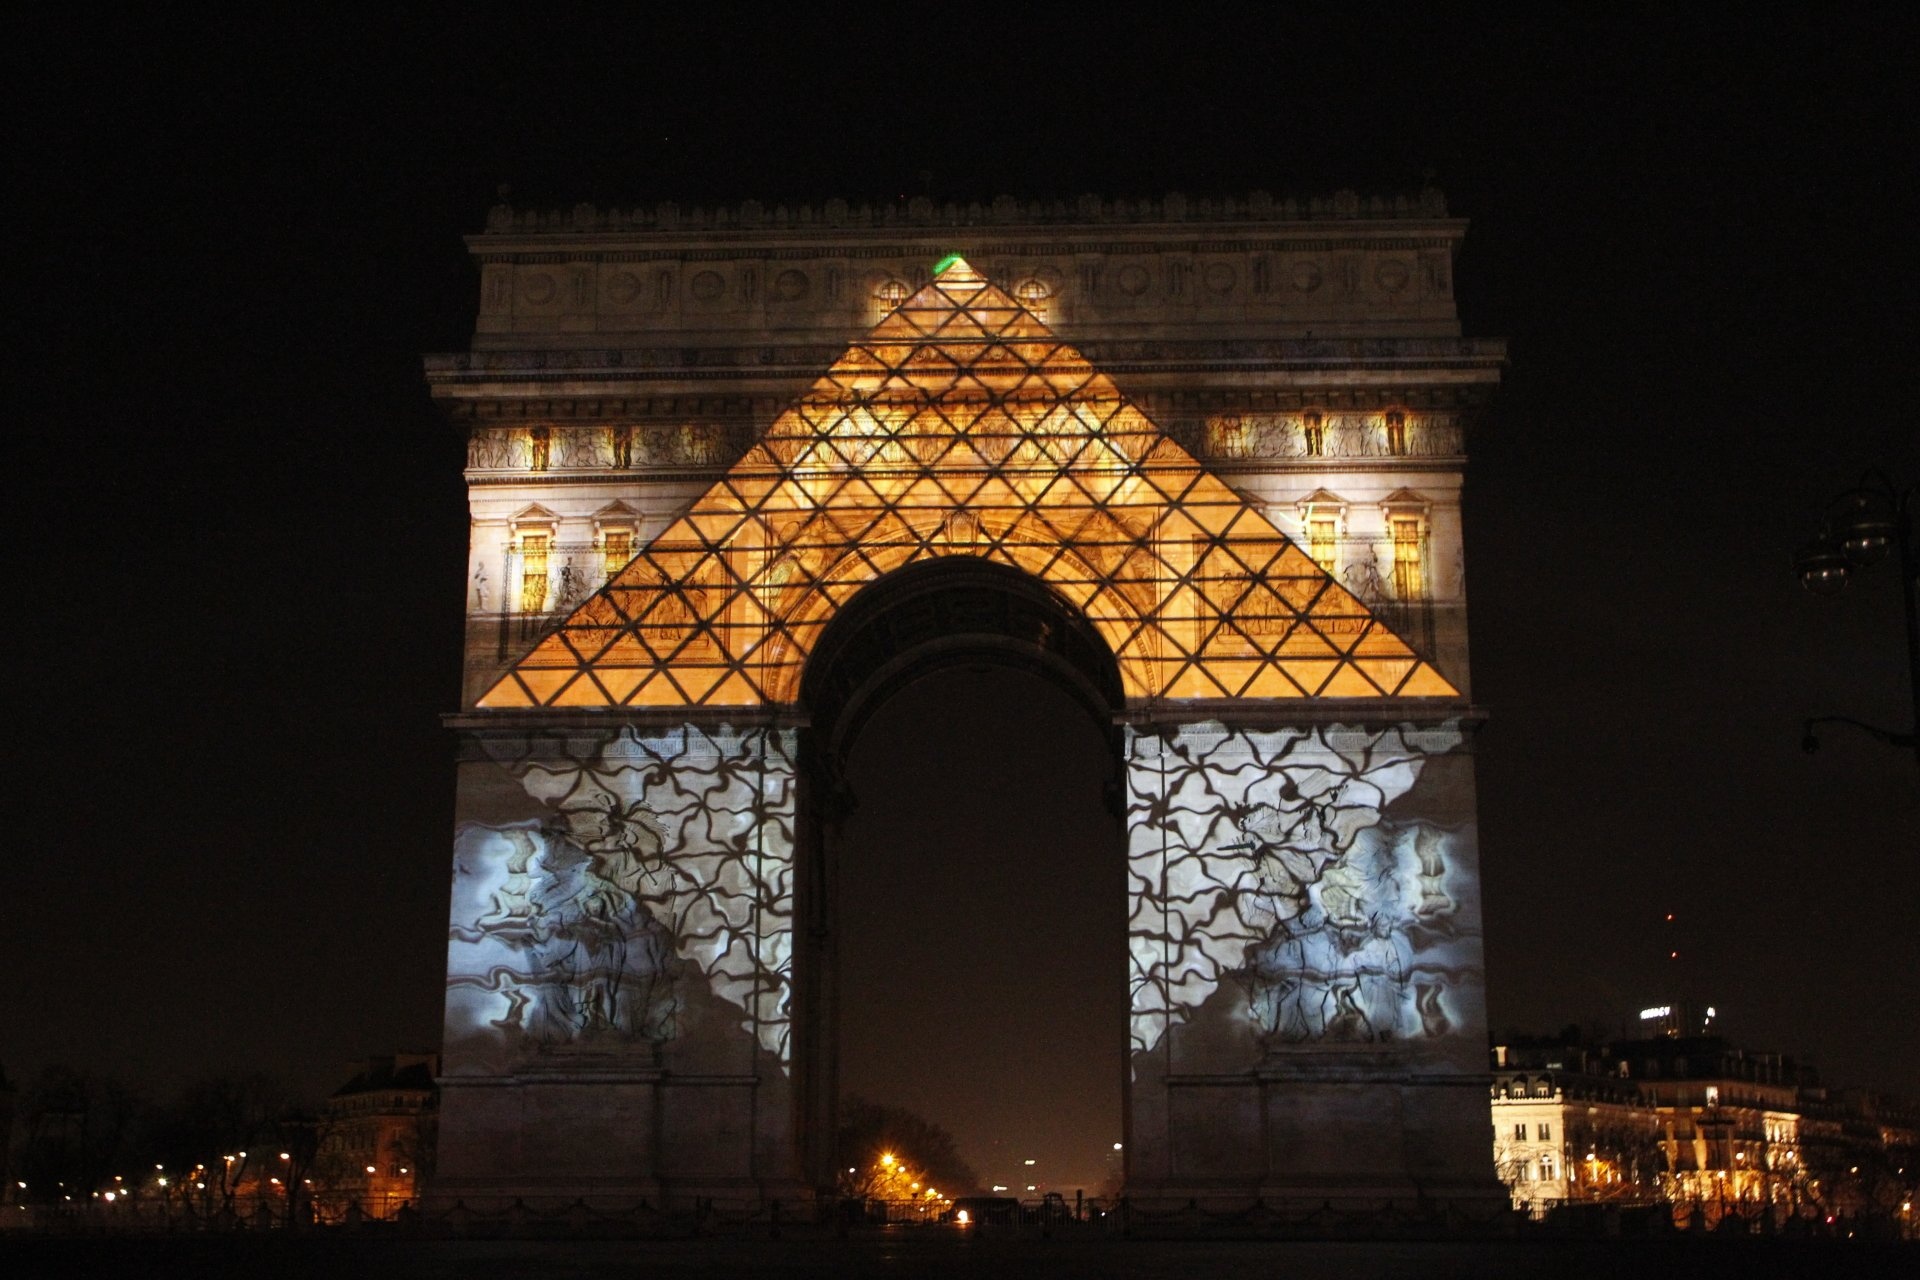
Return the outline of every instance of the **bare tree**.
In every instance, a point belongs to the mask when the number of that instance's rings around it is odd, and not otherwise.
[[[112,1170],[123,1163],[131,1167],[132,1151],[146,1108],[135,1092],[118,1080],[56,1064],[42,1071],[21,1097],[15,1126],[19,1132],[15,1178],[27,1184],[24,1197],[45,1203],[89,1204],[95,1193],[113,1189]]]
[[[977,1174],[959,1154],[954,1138],[945,1128],[910,1110],[873,1103],[853,1095],[843,1099],[836,1147],[837,1167],[856,1171],[853,1175],[841,1174],[844,1193],[891,1198],[885,1185],[891,1180],[881,1160],[888,1155],[921,1175],[917,1180],[939,1186],[949,1198],[977,1193],[981,1184]]]

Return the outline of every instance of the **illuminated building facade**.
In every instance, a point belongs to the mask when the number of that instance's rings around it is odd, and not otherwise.
[[[326,1221],[342,1221],[354,1207],[370,1218],[389,1219],[418,1202],[420,1188],[433,1156],[439,1055],[415,1054],[374,1057],[321,1106],[313,1177],[315,1212]]]
[[[1912,1234],[1912,1196],[1920,1182],[1911,1112],[1891,1099],[1863,1092],[1835,1094],[1821,1087],[1812,1072],[1777,1054],[1742,1051],[1720,1037],[1662,1035],[1601,1045],[1540,1041],[1495,1047],[1491,1109],[1495,1168],[1517,1206],[1542,1214],[1564,1203],[1665,1204],[1683,1227],[1698,1216],[1710,1227],[1729,1214],[1775,1226],[1836,1216],[1878,1218]],[[1663,1025],[1673,1015],[1668,1011],[1641,1021]]]
[[[1482,976],[1460,505],[1466,426],[1498,381],[1503,344],[1459,336],[1451,263],[1465,229],[1431,193],[1417,200],[1075,202],[871,207],[496,211],[471,243],[482,296],[471,350],[428,359],[432,392],[467,435],[472,544],[451,925],[438,1198],[472,1202],[516,1196],[789,1199],[832,1187],[836,963],[835,852],[849,802],[840,767],[866,716],[904,683],[952,661],[1014,660],[1059,682],[1108,730],[1129,886],[1131,1012],[1114,1045],[1128,1054],[1127,1188],[1142,1201],[1497,1200],[1485,1150]]]

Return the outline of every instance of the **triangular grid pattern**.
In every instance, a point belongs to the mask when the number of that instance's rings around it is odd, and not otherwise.
[[[749,706],[795,702],[803,665],[824,625],[860,587],[894,569],[933,556],[974,555],[1033,573],[1089,618],[1117,656],[1128,699],[1458,697],[1457,690],[1255,509],[1179,447],[1081,356],[1008,295],[958,259],[855,344],[699,499],[478,699],[481,708]]]

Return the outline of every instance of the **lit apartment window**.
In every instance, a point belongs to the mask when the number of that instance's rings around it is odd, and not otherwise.
[[[1404,413],[1397,411],[1390,411],[1385,416],[1388,450],[1392,455],[1402,455],[1406,453],[1406,426]]]
[[[1549,1181],[1555,1179],[1557,1175],[1557,1163],[1553,1154],[1544,1152],[1538,1159],[1539,1178],[1544,1181]]]
[[[521,575],[520,608],[521,613],[539,613],[544,611],[550,587],[549,579],[550,535],[545,533],[527,533],[520,536]]]
[[[1395,598],[1401,600],[1419,599],[1424,593],[1425,577],[1423,563],[1423,522],[1418,516],[1394,516],[1389,519],[1393,551],[1393,577]]]
[[[1324,452],[1324,430],[1322,414],[1310,411],[1303,416],[1303,433],[1306,456],[1322,456]]]

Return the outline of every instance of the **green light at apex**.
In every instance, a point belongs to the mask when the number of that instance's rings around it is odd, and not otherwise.
[[[933,271],[935,276],[940,275],[956,263],[962,260],[962,255],[954,252],[940,259],[934,266]]]

